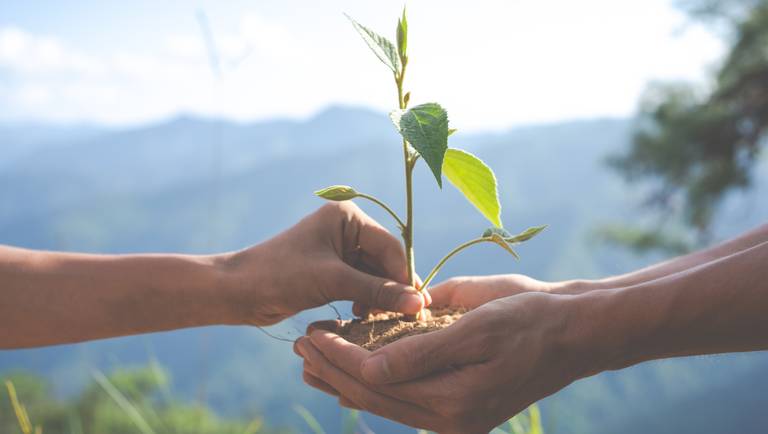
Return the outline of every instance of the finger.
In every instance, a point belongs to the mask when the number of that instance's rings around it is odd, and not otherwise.
[[[312,387],[313,387],[326,393],[333,396],[339,397],[340,395],[338,391],[323,381],[306,371],[304,371],[302,376],[305,383]]]
[[[339,274],[336,279],[337,286],[330,291],[331,298],[335,300],[349,300],[361,303],[370,307],[410,314],[418,313],[424,306],[424,299],[415,288],[383,278],[364,273],[350,266],[343,264]]]
[[[355,302],[352,307],[352,313],[356,316],[361,318],[366,316],[370,314],[374,315],[385,312],[384,310],[380,309],[373,309],[363,303]],[[424,307],[429,307],[432,301],[430,294],[425,290],[419,292],[424,300]]]
[[[427,307],[433,304],[433,299],[429,290],[425,288],[420,291],[424,299],[425,307]]]
[[[361,373],[366,382],[377,385],[397,383],[421,378],[448,370],[454,367],[482,361],[483,354],[476,348],[479,344],[476,339],[472,339],[471,333],[467,334],[463,330],[462,324],[457,323],[447,328],[426,334],[407,337],[387,345],[370,354],[361,364]]]
[[[413,426],[428,428],[436,426],[440,420],[437,414],[422,408],[414,403],[408,403],[376,392],[369,389],[350,375],[331,364],[319,350],[305,340],[302,344],[302,351],[306,353],[319,377],[349,400],[360,408],[380,416]]]
[[[457,286],[459,286],[460,278],[452,278],[430,287],[429,292],[434,306],[451,306],[455,305],[454,300],[454,295],[456,294]]]
[[[497,276],[474,276],[470,277],[457,277],[449,279],[429,289],[435,306],[449,306],[464,307],[469,309],[473,309],[483,304],[501,297],[512,295],[513,293],[501,283]]]
[[[358,241],[366,261],[373,264],[382,270],[386,276],[401,283],[410,283],[408,277],[406,257],[400,240],[372,219],[364,222],[360,232]]]
[[[333,365],[359,381],[365,382],[361,369],[362,363],[367,359],[371,352],[357,345],[351,343],[336,334],[322,330],[317,330],[309,336],[312,345],[323,354],[326,359]],[[447,393],[440,383],[430,382],[408,382],[393,384],[376,385],[373,390],[395,398],[416,402],[434,397],[439,398]]]
[[[302,339],[307,339],[307,337],[306,336],[302,336],[295,340],[292,347],[294,353],[300,357],[304,358],[304,356],[301,352],[300,350],[299,343]]]
[[[306,335],[310,335],[313,331],[318,330],[324,330],[332,332],[337,333],[341,324],[339,320],[323,320],[321,321],[316,321],[308,325],[306,329]]]

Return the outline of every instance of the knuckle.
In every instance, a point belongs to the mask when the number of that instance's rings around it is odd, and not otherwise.
[[[386,279],[376,279],[369,291],[370,305],[374,307],[383,308],[391,308],[393,303],[394,291],[389,290]]]

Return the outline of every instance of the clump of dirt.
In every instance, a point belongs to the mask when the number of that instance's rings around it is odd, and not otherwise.
[[[365,318],[343,321],[337,332],[341,337],[366,349],[373,351],[386,345],[408,336],[423,334],[445,328],[455,322],[467,311],[463,308],[435,308],[433,309],[424,309],[424,314],[417,320],[411,321],[402,314],[389,312],[370,314]]]

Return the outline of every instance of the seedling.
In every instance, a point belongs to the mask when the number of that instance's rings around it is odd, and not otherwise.
[[[398,108],[389,114],[395,127],[402,137],[402,149],[404,161],[406,208],[405,220],[401,219],[393,209],[373,195],[362,193],[347,185],[336,185],[314,192],[318,197],[333,201],[344,201],[358,198],[368,200],[380,206],[393,217],[401,232],[406,253],[408,277],[412,286],[416,286],[413,238],[414,219],[413,212],[413,171],[418,161],[423,159],[441,188],[444,175],[493,226],[481,233],[479,237],[463,243],[451,251],[440,260],[425,278],[419,289],[425,290],[449,259],[470,246],[486,242],[495,243],[515,257],[519,258],[513,247],[532,238],[544,230],[545,226],[532,227],[516,235],[512,235],[503,228],[497,183],[494,172],[480,159],[467,151],[448,147],[448,138],[457,131],[450,127],[446,110],[439,103],[429,102],[408,108],[412,92],[404,92],[404,81],[409,60],[408,51],[408,25],[404,9],[402,16],[397,22],[396,44],[376,33],[347,16],[353,26],[380,61],[391,70],[397,90]]]

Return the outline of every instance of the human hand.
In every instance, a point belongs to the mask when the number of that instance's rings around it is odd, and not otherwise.
[[[485,433],[540,399],[553,393],[585,375],[590,370],[579,360],[584,360],[583,349],[575,343],[580,328],[569,327],[573,302],[579,297],[551,294],[526,279],[514,278],[521,286],[513,290],[504,285],[502,277],[458,279],[435,287],[432,291],[434,305],[453,304],[473,309],[450,327],[423,335],[407,337],[371,353],[322,328],[311,329],[309,336],[298,339],[294,350],[304,358],[304,379],[308,384],[339,397],[341,405],[365,410],[412,426],[444,433]],[[519,292],[514,296],[504,297],[506,291]],[[521,287],[532,290],[521,294]]]
[[[538,280],[522,274],[503,274],[501,275],[475,276],[466,276],[450,278],[433,287],[429,288],[430,302],[437,306],[460,306],[471,308],[479,306],[489,301],[528,292],[534,292],[575,295],[595,289],[591,282],[581,280],[550,282]]]
[[[302,310],[322,305],[335,300],[351,300],[365,306],[412,314],[419,312],[425,304],[423,296],[408,284],[405,256],[400,241],[351,202],[328,203],[289,229],[263,244],[229,255],[225,260],[229,285],[236,292],[242,322],[260,325],[273,324]]]

